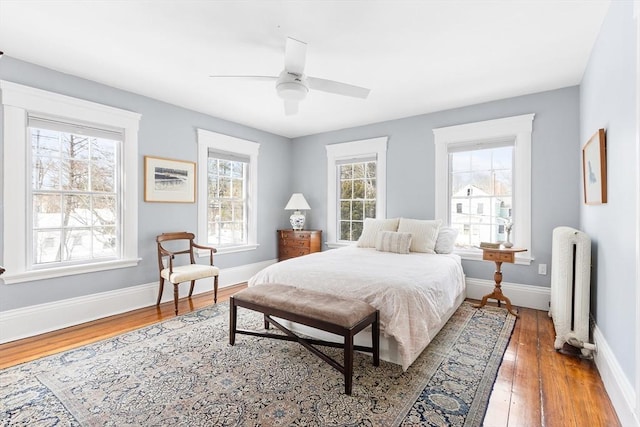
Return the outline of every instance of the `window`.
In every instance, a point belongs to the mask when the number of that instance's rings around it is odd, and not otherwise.
[[[206,169],[201,167],[198,173],[199,179],[198,231],[200,236],[206,236],[207,243],[217,248],[219,253],[232,252],[257,248],[257,159],[259,147],[257,143],[199,129],[198,133],[199,155],[199,165],[206,165]]]
[[[0,80],[4,113],[4,200],[6,206],[25,207],[5,210],[3,230],[4,260],[7,271],[3,277],[7,284],[133,266],[138,264],[137,247],[138,153],[137,138],[139,114]]]
[[[436,195],[435,204],[436,218],[459,230],[455,251],[467,259],[481,259],[481,252],[475,248],[481,240],[496,242],[505,240],[505,225],[509,222],[514,223],[511,238],[517,245],[529,249],[526,253],[516,254],[517,263],[531,263],[531,139],[533,114],[434,129],[436,150],[435,167]]]
[[[122,132],[91,128],[36,116],[30,114],[28,118],[32,178],[31,182],[32,228],[31,238],[33,258],[29,264],[34,268],[44,265],[85,262],[119,258],[120,252],[120,184],[120,147],[123,137]]]
[[[360,236],[365,218],[384,218],[386,214],[386,157],[387,137],[370,139],[330,145],[326,146],[328,159],[328,191],[327,234],[328,246],[333,247],[347,244],[357,240]]]
[[[469,147],[463,146],[449,152],[449,192],[452,207],[449,222],[452,227],[459,230],[456,246],[468,249],[479,246],[481,241],[494,242],[504,241],[506,237],[503,230],[504,224],[510,220],[512,201],[512,167],[513,145],[502,146],[479,149],[476,145]],[[478,147],[487,147],[484,143]],[[483,207],[488,206],[487,213]]]
[[[342,164],[338,164],[337,169],[340,191],[339,199],[340,209],[338,213],[338,219],[341,241],[357,241],[363,231],[364,218],[376,218],[376,200],[377,196],[376,185],[376,160],[364,160],[362,161],[352,161]]]

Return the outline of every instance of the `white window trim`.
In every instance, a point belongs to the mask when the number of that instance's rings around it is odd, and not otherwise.
[[[6,284],[37,280],[136,266],[140,260],[138,256],[138,133],[140,114],[30,87],[6,81],[0,81],[0,86],[4,111],[4,184],[3,261],[6,271],[2,277]],[[28,270],[27,262],[28,244],[25,237],[27,229],[27,219],[31,216],[25,214],[27,195],[31,193],[29,189],[31,172],[26,166],[30,144],[27,138],[27,115],[29,111],[37,112],[84,122],[94,123],[124,129],[124,140],[122,144],[122,188],[125,189],[122,210],[122,258],[118,260],[91,263],[79,265]]]
[[[207,236],[207,168],[209,148],[250,157],[249,169],[248,196],[248,227],[247,234],[248,241],[247,245],[230,246],[218,249],[218,254],[230,253],[254,250],[259,246],[257,242],[258,196],[258,156],[260,144],[256,142],[246,140],[206,130],[197,128],[198,148],[198,162],[200,166],[198,170],[198,236]],[[201,257],[209,254],[205,251],[199,251]]]
[[[444,225],[448,223],[450,205],[448,180],[449,172],[448,150],[450,146],[472,142],[476,142],[480,145],[484,142],[490,142],[507,139],[514,141],[514,175],[513,180],[514,198],[514,211],[518,216],[514,223],[514,233],[517,238],[516,246],[528,249],[528,251],[516,254],[516,263],[529,265],[534,259],[531,246],[531,158],[532,126],[534,113],[517,116],[433,129],[435,140],[435,218],[442,220]],[[482,251],[478,250],[455,251],[465,259],[482,260]]]
[[[328,160],[327,165],[327,238],[326,242],[327,246],[331,248],[347,246],[354,243],[346,243],[338,241],[337,224],[337,189],[336,162],[345,159],[363,157],[374,155],[376,156],[376,217],[383,219],[386,217],[386,157],[388,137],[378,137],[369,139],[328,145],[326,147]]]

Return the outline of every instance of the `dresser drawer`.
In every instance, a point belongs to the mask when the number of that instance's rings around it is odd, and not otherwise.
[[[309,254],[310,252],[309,248],[304,248],[289,246],[280,249],[280,258],[283,259],[291,258]]]
[[[514,261],[514,252],[496,252],[487,250],[483,250],[483,260],[497,261],[513,263]]]
[[[281,241],[281,245],[287,247],[306,247],[308,248],[310,243],[310,239],[282,239]]]
[[[283,240],[310,240],[311,238],[311,232],[305,231],[304,231],[282,230],[284,231],[280,231],[280,238]]]

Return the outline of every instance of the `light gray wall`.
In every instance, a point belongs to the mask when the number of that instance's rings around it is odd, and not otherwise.
[[[185,230],[197,232],[197,205],[177,203],[147,203],[143,201],[143,156],[149,155],[193,161],[197,161],[197,148],[196,127],[253,141],[260,142],[259,161],[258,239],[260,246],[256,251],[217,255],[215,264],[222,268],[234,267],[276,258],[276,229],[286,222],[286,214],[283,209],[291,193],[288,166],[291,162],[290,139],[282,137],[178,107],[152,99],[10,58],[5,55],[0,61],[0,79],[137,112],[142,115],[139,132],[139,230],[138,251],[142,260],[138,267],[8,285],[0,283],[0,311],[118,289],[157,281],[157,259],[154,237],[162,232]],[[3,210],[24,208],[15,206],[7,206],[1,198]],[[0,135],[0,152],[3,152],[4,143]]]
[[[383,136],[389,136],[387,159],[387,217],[401,216],[422,219],[434,218],[434,137],[432,129],[441,127],[531,113],[535,113],[532,138],[532,246],[530,250],[536,260],[529,266],[503,265],[504,281],[539,286],[550,286],[550,275],[537,275],[539,262],[547,264],[550,272],[552,229],[560,225],[578,227],[580,186],[579,174],[580,162],[579,113],[579,87],[571,87],[562,89],[380,123],[294,139],[292,147],[294,176],[298,177],[294,190],[303,192],[312,207],[312,214],[309,218],[311,228],[326,229],[327,181],[326,150],[324,145]],[[462,261],[467,277],[492,279],[495,265],[480,261]]]
[[[592,312],[598,325],[631,384],[635,382],[635,340],[640,339],[640,333],[635,327],[636,294],[639,290],[635,288],[636,269],[640,267],[635,264],[637,226],[635,220],[637,214],[635,204],[640,189],[636,188],[635,173],[639,166],[635,157],[636,143],[636,59],[638,52],[636,41],[632,2],[612,2],[591,55],[581,86],[580,116],[581,120],[580,139],[583,144],[600,128],[606,128],[607,176],[608,203],[596,206],[580,204],[580,227],[591,236],[593,242],[592,299]]]

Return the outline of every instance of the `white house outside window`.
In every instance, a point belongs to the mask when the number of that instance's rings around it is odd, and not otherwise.
[[[137,138],[140,114],[5,81],[1,81],[4,125],[4,203],[12,209],[5,209],[3,226],[4,266],[7,270],[3,277],[7,284],[134,266],[139,262],[137,253],[138,153]]]
[[[384,218],[386,214],[386,159],[387,137],[380,137],[371,139],[328,145],[326,146],[327,154],[328,197],[327,210],[327,246],[334,247],[349,244],[359,238],[362,231],[362,226],[365,218]]]
[[[516,246],[527,248],[528,252],[516,254],[516,263],[530,263],[532,258],[531,249],[531,137],[534,114],[518,116],[434,129],[435,143],[435,217],[458,229],[459,233],[455,251],[466,259],[481,259],[481,251],[475,248],[481,241],[499,242],[506,240],[505,226],[509,221],[513,224],[511,240]]]
[[[198,232],[200,236],[206,236],[207,243],[217,248],[219,253],[232,252],[257,248],[257,168],[259,144],[254,142],[199,129],[198,134],[199,156],[199,164],[207,166],[199,168],[198,174],[199,178]]]

